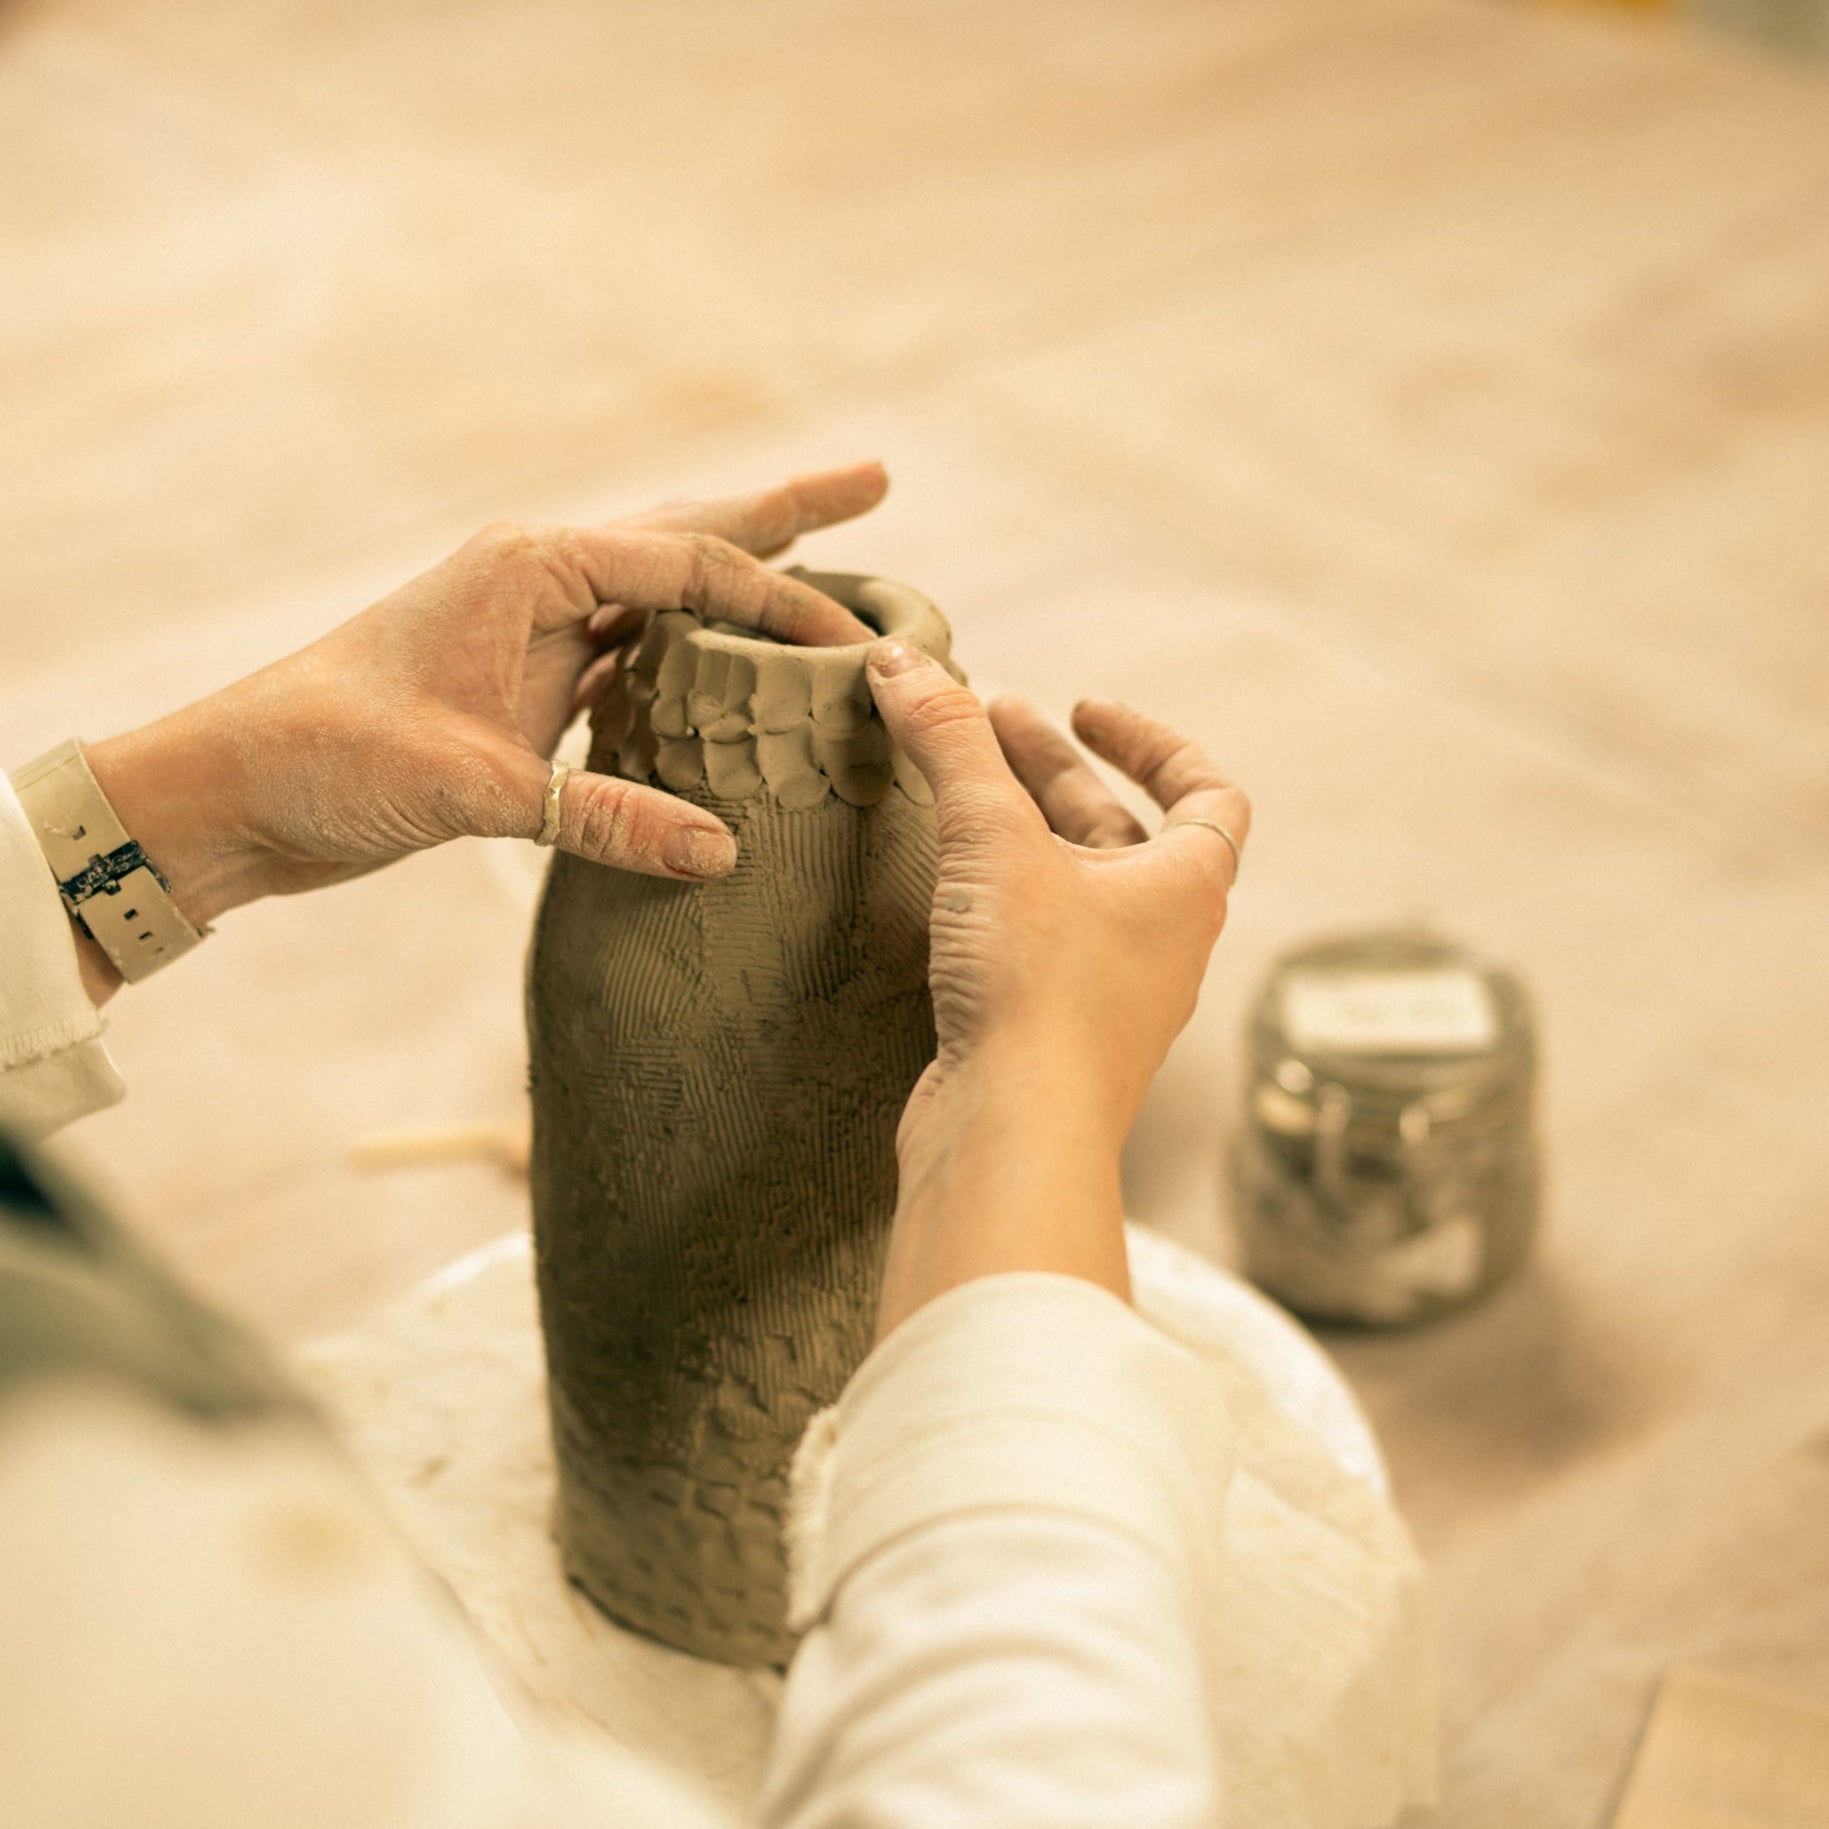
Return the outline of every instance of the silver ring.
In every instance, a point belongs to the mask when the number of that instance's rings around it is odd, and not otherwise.
[[[1234,881],[1243,862],[1239,842],[1230,831],[1216,821],[1198,817],[1189,816],[1169,822],[1168,830],[1181,826],[1201,826],[1218,834],[1231,849],[1234,859]]]
[[[551,765],[551,772],[544,797],[541,827],[533,842],[538,846],[549,847],[555,845],[560,829],[560,800],[564,784],[571,772],[570,764],[556,758]]]

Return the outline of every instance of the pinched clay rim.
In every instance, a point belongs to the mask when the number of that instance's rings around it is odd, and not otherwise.
[[[608,752],[619,774],[684,792],[703,786],[714,799],[744,802],[766,791],[784,809],[815,807],[833,794],[851,805],[875,805],[895,789],[920,805],[932,804],[931,789],[906,756],[892,745],[869,694],[864,665],[871,641],[830,648],[783,645],[723,623],[706,625],[687,610],[658,615],[633,659],[622,668],[592,721],[598,750]],[[951,658],[951,627],[932,602],[905,585],[863,575],[813,572],[794,566],[789,573],[837,599],[885,634],[908,640],[964,680]]]

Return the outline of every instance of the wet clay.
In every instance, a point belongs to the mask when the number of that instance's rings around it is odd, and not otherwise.
[[[864,682],[867,646],[795,649],[679,611],[658,618],[594,719],[590,767],[659,784],[717,812],[735,831],[739,861],[730,877],[703,886],[645,877],[556,856],[537,919],[528,976],[535,1244],[559,1490],[555,1527],[568,1573],[611,1617],[683,1649],[733,1664],[780,1665],[789,1655],[782,1541],[788,1462],[810,1415],[833,1401],[868,1350],[895,1187],[894,1134],[904,1103],[935,1047],[925,967],[937,844],[929,788],[889,741]],[[950,666],[950,630],[925,598],[879,579],[795,571],[885,633],[899,634]]]

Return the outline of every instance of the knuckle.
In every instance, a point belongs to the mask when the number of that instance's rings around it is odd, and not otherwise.
[[[579,567],[583,554],[583,546],[577,530],[569,526],[561,525],[526,530],[530,552],[543,562],[570,570]]]
[[[1140,719],[1134,730],[1134,738],[1130,752],[1133,773],[1137,779],[1147,784],[1157,781],[1175,760],[1182,746],[1182,739],[1164,727]]]
[[[453,804],[462,808],[465,829],[484,837],[523,835],[528,822],[528,794],[525,782],[509,759],[478,755],[454,763],[443,757],[443,772]],[[422,779],[434,779],[440,763],[429,757],[421,766]]]
[[[905,707],[906,722],[913,731],[927,737],[942,736],[956,729],[970,726],[983,718],[983,711],[976,698],[966,689],[949,680],[936,683],[918,692]]]
[[[633,784],[610,778],[593,786],[580,810],[577,833],[577,849],[592,857],[609,861],[633,853],[638,817],[634,805]]]
[[[936,808],[938,834],[943,851],[954,854],[977,851],[989,846],[1002,850],[1024,836],[1023,809],[1014,806],[1010,798],[990,784],[965,781],[937,795]],[[1045,823],[1035,813],[1035,819],[1046,835]]]
[[[989,786],[975,782],[962,783],[947,797],[945,817],[949,825],[963,832],[980,831],[1002,816],[1006,806],[1005,797]]]
[[[1157,779],[1170,774],[1185,775],[1192,769],[1197,769],[1202,760],[1200,752],[1191,741],[1174,732],[1165,730],[1159,734],[1150,746],[1150,773]]]
[[[742,556],[730,542],[715,534],[694,530],[679,536],[687,561],[681,589],[682,600],[691,608],[703,610],[716,592],[721,575],[729,572]]]
[[[539,527],[512,520],[491,522],[471,541],[483,565],[495,576],[521,576],[536,570],[566,575],[577,568],[581,554],[575,530],[564,527]]]
[[[509,520],[499,520],[488,524],[475,536],[472,543],[486,560],[493,564],[510,563],[526,555],[533,547],[534,537],[532,530],[522,523]]]
[[[745,556],[737,546],[723,536],[698,529],[684,536],[698,566],[708,573],[736,568],[744,564]]]

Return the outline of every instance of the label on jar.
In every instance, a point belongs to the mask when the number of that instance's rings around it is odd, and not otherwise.
[[[1498,1018],[1487,983],[1479,974],[1464,967],[1406,971],[1291,971],[1280,986],[1284,1034],[1297,1051],[1404,1054],[1473,1052],[1492,1048],[1498,1037]]]

